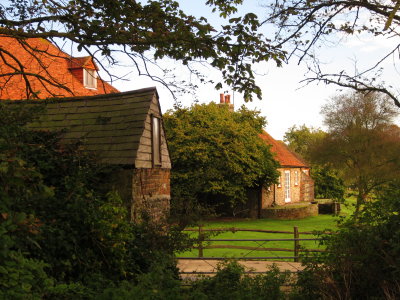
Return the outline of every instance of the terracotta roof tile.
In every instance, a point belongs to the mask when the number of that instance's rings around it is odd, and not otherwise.
[[[26,83],[22,75],[15,75],[15,70],[12,69],[18,66],[12,56],[16,59],[24,66],[24,70],[26,74],[32,74],[27,76],[32,89],[36,94],[38,99],[44,99],[54,97],[89,96],[118,92],[118,90],[99,78],[97,78],[97,89],[87,89],[83,84],[83,69],[78,68],[98,69],[93,60],[89,57],[81,57],[75,58],[65,53],[47,40],[39,38],[33,38],[27,39],[21,42],[12,37],[0,36],[0,48],[5,61],[0,57],[0,75],[13,74],[9,76],[0,76],[0,100],[9,99],[15,100],[20,99],[35,98],[34,95],[27,94]],[[49,80],[61,86],[53,86],[48,82]],[[40,80],[38,76],[45,78]]]
[[[271,145],[271,150],[275,155],[275,159],[279,162],[282,167],[309,167],[307,163],[296,154],[289,149],[282,141],[278,141],[272,138],[267,132],[263,131],[259,136],[269,145]]]
[[[84,57],[70,57],[69,63],[68,67],[71,69],[79,68],[83,68],[84,67],[90,69],[94,69],[98,70],[98,67],[93,62],[92,58],[90,56],[86,56]]]

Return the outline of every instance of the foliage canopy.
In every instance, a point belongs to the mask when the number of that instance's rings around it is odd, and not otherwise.
[[[351,93],[332,98],[330,102],[322,110],[328,130],[327,135],[314,147],[312,156],[316,162],[329,164],[335,168],[341,170],[348,185],[357,191],[357,201],[356,212],[358,212],[361,206],[372,191],[396,179],[399,175],[397,171],[400,163],[400,129],[392,123],[393,119],[397,114],[396,108],[385,97],[375,93]]]
[[[228,107],[210,103],[210,104],[195,105],[189,108],[183,108],[167,112],[164,116],[165,125],[169,144],[169,148],[173,166],[171,177],[172,195],[173,199],[198,200],[202,203],[214,206],[220,205],[233,207],[246,199],[246,189],[264,184],[268,186],[274,182],[278,176],[276,170],[277,164],[270,152],[269,147],[258,137],[266,120],[258,114],[260,112],[248,110],[244,107],[235,112],[229,111]]]
[[[293,126],[285,133],[284,140],[293,151],[307,160],[312,166],[311,176],[314,181],[314,193],[316,198],[341,200],[343,199],[345,187],[343,181],[339,176],[338,172],[324,163],[316,163],[313,159],[312,155],[313,149],[326,135],[324,131],[318,128],[308,127],[305,125],[298,126]]]
[[[298,127],[294,125],[285,132],[284,139],[285,143],[296,153],[300,155],[305,159],[310,162],[311,161],[310,152],[311,148],[315,145],[315,143],[324,137],[326,133],[322,130],[318,128],[308,127],[306,125],[302,125]]]
[[[165,78],[152,73],[150,65],[161,67],[160,59],[168,58],[181,63],[192,73],[200,76],[201,83],[208,80],[196,70],[195,62],[207,63],[221,72],[223,80],[214,83],[218,90],[225,84],[244,95],[244,99],[251,100],[254,95],[261,99],[261,89],[256,85],[252,65],[258,62],[273,60],[280,66],[284,56],[283,52],[269,44],[267,39],[257,31],[261,25],[256,15],[252,13],[236,17],[231,16],[237,12],[237,6],[242,4],[243,0],[231,0],[227,1],[211,0],[205,1],[205,5],[212,7],[215,12],[219,12],[220,18],[225,22],[220,29],[213,27],[205,17],[197,18],[187,14],[181,10],[177,1],[169,0],[150,0],[146,1],[124,0],[74,0],[68,1],[58,0],[54,1],[40,0],[30,1],[10,0],[0,6],[0,34],[17,38],[23,46],[35,55],[35,50],[26,43],[25,38],[46,38],[62,48],[65,43],[72,43],[79,51],[83,50],[96,58],[96,62],[107,72],[105,62],[115,66],[120,62],[119,56],[125,55],[123,61],[127,61],[137,71],[138,75],[144,75],[161,82],[172,89],[181,87],[183,83],[165,81],[172,73],[164,68]],[[0,61],[5,64],[11,64],[15,66],[12,74],[0,74],[0,76],[10,76],[24,74],[23,66],[19,66],[12,53],[0,48]],[[109,73],[112,79],[119,78]],[[54,79],[52,84],[58,84]],[[36,74],[25,74],[31,76]]]

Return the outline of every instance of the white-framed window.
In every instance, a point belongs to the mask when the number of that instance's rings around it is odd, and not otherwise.
[[[299,185],[299,173],[300,172],[296,171],[294,173],[294,184],[295,186]]]
[[[83,69],[83,81],[84,85],[86,88],[95,89],[97,88],[97,74],[96,70],[88,69]]]
[[[152,153],[153,165],[156,166],[160,166],[161,164],[161,123],[160,125],[161,120],[157,117],[156,116],[152,116]]]
[[[285,183],[284,181],[285,202],[291,202],[290,191],[291,187],[290,186],[290,171],[285,171]]]

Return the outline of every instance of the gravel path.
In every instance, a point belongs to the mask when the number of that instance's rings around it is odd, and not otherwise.
[[[192,277],[195,275],[212,275],[212,272],[216,272],[216,267],[219,261],[215,260],[198,260],[182,259],[178,259],[178,267],[180,270],[182,278]],[[300,263],[296,262],[282,262],[260,261],[239,261],[239,263],[245,267],[246,271],[255,272],[264,272],[268,271],[273,264],[277,265],[280,270],[284,271],[297,272],[303,270],[304,267]]]

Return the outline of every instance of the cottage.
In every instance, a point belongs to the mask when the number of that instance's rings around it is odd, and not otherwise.
[[[118,92],[118,90],[103,80],[98,76],[98,68],[93,58],[89,56],[83,57],[72,57],[47,40],[42,38],[29,38],[20,40],[0,34],[0,100],[15,99],[44,99],[54,97],[90,96]]]
[[[310,175],[310,168],[306,162],[296,154],[289,149],[283,142],[273,139],[267,132],[263,131],[259,136],[264,142],[271,147],[271,151],[280,165],[278,171],[280,174],[277,184],[274,184],[268,187],[263,186],[256,188],[248,189],[248,201],[246,206],[247,216],[254,218],[260,218],[268,214],[263,211],[274,206],[282,206],[295,203],[306,202],[310,202],[314,201],[314,183]]]
[[[283,142],[274,140],[265,130],[260,136],[267,144],[271,146],[271,150],[275,155],[275,159],[279,162],[280,166],[278,169],[280,176],[277,184],[275,184],[267,188],[263,187],[261,194],[261,209],[276,205],[283,205],[291,203],[306,202],[312,202],[314,199],[314,184],[312,179],[310,176],[310,166],[301,158],[287,147]]]
[[[158,94],[155,88],[148,88],[127,92],[84,97],[63,98],[55,100],[33,101],[15,100],[6,102],[15,105],[20,104],[37,105],[44,103],[47,109],[40,119],[29,125],[34,130],[59,130],[66,129],[61,142],[66,144],[81,141],[85,149],[96,154],[101,163],[117,166],[118,171],[114,175],[110,183],[118,190],[129,206],[132,219],[139,220],[143,212],[150,214],[154,219],[158,219],[169,210],[170,194],[170,174],[171,164],[162,119]]]

